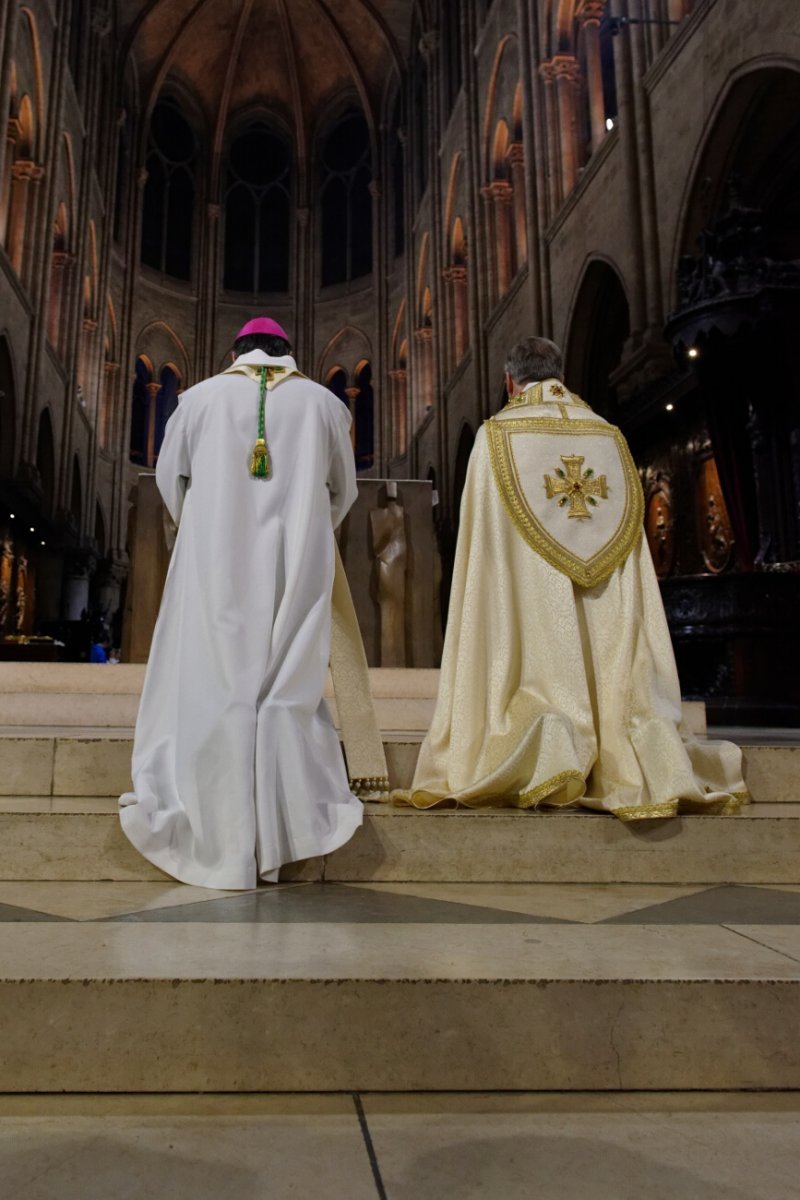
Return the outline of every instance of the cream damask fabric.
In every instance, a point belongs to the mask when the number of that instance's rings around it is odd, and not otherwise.
[[[630,820],[673,816],[679,812],[731,813],[747,800],[739,748],[729,743],[696,741],[681,728],[681,699],[674,657],[657,581],[646,541],[637,535],[622,562],[600,583],[585,589],[536,551],[514,523],[495,478],[485,426],[476,437],[464,493],[438,701],[433,721],[422,747],[412,789],[393,797],[423,808],[449,801],[471,806],[512,805],[520,807],[580,805]],[[553,422],[567,409],[579,420],[597,420],[581,401],[561,396],[525,407],[526,419],[536,412]],[[493,421],[519,420],[523,406],[514,404]],[[531,495],[538,480],[522,480],[527,495]]]

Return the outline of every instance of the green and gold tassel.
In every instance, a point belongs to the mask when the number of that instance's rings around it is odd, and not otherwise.
[[[271,462],[265,434],[265,409],[269,368],[265,366],[260,369],[260,388],[258,426],[258,436],[252,454],[250,464],[250,475],[255,478],[266,479],[271,478]]]
[[[252,453],[250,468],[250,473],[253,478],[269,478],[271,473],[271,466],[268,448],[264,439],[259,438],[256,443]]]

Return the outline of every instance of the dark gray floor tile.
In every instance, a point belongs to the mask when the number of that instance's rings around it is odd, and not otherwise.
[[[707,924],[800,925],[800,894],[776,891],[750,886],[721,886],[610,918],[600,923],[638,925],[661,924]]]
[[[28,909],[14,905],[0,903],[0,922],[62,922],[71,920],[69,918]]]
[[[340,884],[309,884],[304,886],[272,891],[268,888],[234,897],[184,906],[148,910],[111,918],[114,922],[200,923],[323,923],[525,924],[573,923],[551,918],[502,911],[492,908],[362,889]]]

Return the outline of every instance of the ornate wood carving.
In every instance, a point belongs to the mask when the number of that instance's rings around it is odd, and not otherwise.
[[[721,488],[716,463],[712,456],[703,461],[699,473],[697,491],[697,512],[699,527],[699,537],[703,561],[706,568],[711,574],[719,574],[726,570],[731,563],[734,547],[734,538],[730,520]]]

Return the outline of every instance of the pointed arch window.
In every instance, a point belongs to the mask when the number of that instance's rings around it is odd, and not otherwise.
[[[355,454],[357,471],[372,468],[374,461],[374,392],[372,382],[372,367],[367,360],[358,365],[355,376],[355,383],[358,393],[355,399]]]
[[[151,120],[147,162],[147,178],[144,195],[141,252],[142,262],[165,275],[184,280],[191,279],[197,141],[191,128],[174,100],[164,99],[156,105]]]
[[[131,461],[151,468],[155,466],[163,440],[167,422],[177,406],[181,381],[177,368],[172,364],[166,364],[157,376],[149,359],[144,355],[140,355],[136,362],[132,399],[131,420],[130,455]]]
[[[255,293],[288,291],[290,275],[290,222],[292,175],[292,160],[289,145],[264,124],[258,123],[249,127],[232,142],[228,157],[225,202],[225,261],[224,284],[227,289]]]
[[[326,136],[321,149],[322,266],[321,281],[323,286],[352,281],[372,272],[372,160],[369,130],[362,113],[350,112],[343,117]]]

